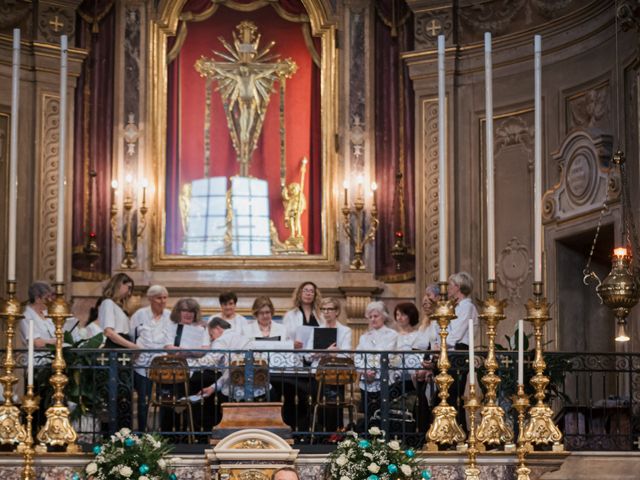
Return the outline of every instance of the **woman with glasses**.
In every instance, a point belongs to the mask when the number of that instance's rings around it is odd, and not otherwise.
[[[319,307],[321,300],[321,294],[317,287],[313,282],[307,281],[299,285],[294,292],[293,297],[293,308],[286,313],[283,319],[283,324],[286,330],[287,339],[293,341],[295,350],[303,348],[305,342],[300,337],[298,330],[301,326],[318,327],[320,316]]]
[[[130,334],[130,323],[128,314],[125,308],[126,303],[131,296],[134,285],[133,280],[126,274],[122,273],[118,273],[111,278],[103,290],[102,301],[99,308],[98,315],[99,324],[106,338],[105,348],[116,348],[137,349],[139,348]]]
[[[170,317],[171,322],[167,331],[165,349],[170,350],[174,353],[173,350],[208,349],[210,345],[209,335],[206,326],[201,317],[201,311],[199,303],[194,298],[182,298],[176,302],[171,312]],[[201,356],[198,354],[189,354],[188,356]]]
[[[329,297],[322,299],[320,303],[321,321],[321,328],[336,329],[335,334],[336,341],[325,348],[328,353],[313,353],[308,355],[312,368],[312,373],[315,373],[320,362],[330,362],[332,357],[337,357],[340,350],[352,350],[352,330],[338,320],[341,313],[341,305],[338,299]],[[324,432],[335,432],[343,426],[342,417],[342,409],[335,406],[328,406],[319,411],[317,418]],[[321,393],[323,398],[328,399],[330,403],[345,398],[345,385],[324,385]],[[306,351],[316,349],[318,344],[315,339],[316,334],[322,330],[314,329],[305,346]],[[317,398],[318,383],[314,379],[311,389],[312,398]],[[343,358],[349,354],[342,354]]]
[[[275,312],[274,306],[270,298],[266,296],[260,296],[255,299],[252,308],[252,312],[256,320],[248,322],[243,329],[243,335],[251,339],[270,338],[276,340],[285,340],[286,335],[286,331],[283,325],[273,322],[273,316]]]

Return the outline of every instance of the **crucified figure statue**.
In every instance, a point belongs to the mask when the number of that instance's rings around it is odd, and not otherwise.
[[[270,42],[264,49],[259,50],[260,36],[257,32],[257,27],[251,21],[242,21],[233,33],[233,46],[228,44],[222,37],[218,38],[228,52],[213,52],[225,61],[219,61],[201,56],[196,62],[195,67],[202,77],[215,80],[222,99],[233,146],[237,153],[241,176],[248,176],[249,164],[261,132],[266,112],[275,81],[283,82],[297,71],[297,65],[290,59],[280,60],[277,55],[269,54],[276,42]]]

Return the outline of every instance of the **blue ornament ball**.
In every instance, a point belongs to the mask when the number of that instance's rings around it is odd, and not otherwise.
[[[131,438],[127,438],[124,440],[124,444],[126,447],[130,447],[134,445],[135,443],[135,441]]]
[[[80,477],[78,473],[74,473],[71,478],[73,480],[80,480]]]
[[[397,472],[398,471],[398,467],[394,464],[389,464],[387,468],[389,473],[393,474]]]
[[[404,453],[408,456],[406,457],[412,458],[416,455],[415,454],[414,450],[410,449],[409,449]]]
[[[177,475],[176,477],[175,473],[171,473],[169,476],[169,480],[177,480]]]
[[[368,448],[370,446],[370,442],[367,440],[361,440],[359,443],[360,448]]]
[[[430,480],[431,478],[431,472],[427,470],[423,470],[421,473],[422,478],[425,480]]]
[[[377,480],[380,478],[377,475],[373,474],[369,476],[367,480]]]
[[[139,468],[139,470],[140,474],[144,475],[149,472],[149,468],[146,464],[142,464]]]
[[[102,451],[102,449],[100,445],[95,445],[93,448],[93,453],[96,455],[100,454]]]

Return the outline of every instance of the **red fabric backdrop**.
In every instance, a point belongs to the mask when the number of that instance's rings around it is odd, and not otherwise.
[[[307,208],[302,217],[302,223],[306,249],[310,253],[319,253],[321,249],[321,179],[319,70],[313,63],[302,34],[301,24],[285,21],[270,7],[247,13],[240,12],[222,7],[206,21],[189,23],[187,37],[176,60],[169,65],[167,167],[167,249],[168,253],[180,253],[182,236],[177,197],[181,185],[204,177],[204,137],[205,81],[193,67],[200,55],[219,60],[211,51],[225,51],[217,37],[222,37],[232,45],[232,30],[243,20],[254,21],[262,37],[261,48],[273,40],[277,43],[272,52],[294,60],[298,67],[297,72],[286,83],[285,109],[287,183],[300,181],[301,158],[307,157],[311,164],[307,170],[304,190],[307,197]],[[289,231],[284,227],[282,198],[280,192],[280,162],[279,83],[272,94],[260,139],[250,165],[250,175],[268,181],[270,194],[270,212],[282,241],[288,237]],[[210,176],[231,176],[239,174],[239,165],[230,137],[220,95],[215,90],[215,81],[211,105]]]

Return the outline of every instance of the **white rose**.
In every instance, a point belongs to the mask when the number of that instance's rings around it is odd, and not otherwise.
[[[166,465],[166,463],[164,459],[159,459],[157,462],[158,466],[162,469],[164,469]]]
[[[92,475],[96,473],[98,468],[96,463],[92,462],[88,464],[86,468],[86,473],[90,475]]]
[[[393,440],[388,443],[389,447],[393,450],[400,450],[400,445],[398,441],[394,440]]]
[[[146,476],[145,475],[138,477],[138,480],[148,480],[150,479]]]
[[[342,454],[336,459],[336,461],[337,465],[342,466],[346,465],[346,464],[348,460],[346,456]]]
[[[382,433],[380,429],[376,426],[373,426],[368,430],[369,434],[374,435],[379,435]]]
[[[411,475],[412,471],[412,469],[409,465],[403,464],[400,467],[400,469],[405,476],[407,476]]]
[[[339,480],[351,480],[349,477],[343,476],[339,478],[341,479]]]
[[[368,452],[364,452],[364,454],[363,454],[365,457],[371,459],[369,460],[373,460],[374,457],[372,453]]]
[[[129,428],[122,428],[119,432],[121,436],[125,437],[130,435],[131,431]]]
[[[131,476],[133,473],[132,469],[130,467],[126,466],[122,466],[119,471],[120,475],[127,478]]]
[[[375,474],[379,472],[380,468],[380,466],[375,463],[372,463],[367,467],[370,472]]]

